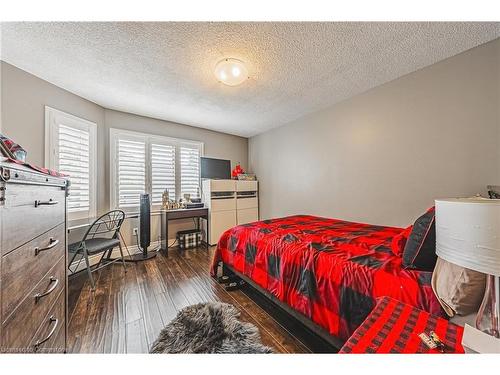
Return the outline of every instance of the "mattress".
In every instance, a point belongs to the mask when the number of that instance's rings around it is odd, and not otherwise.
[[[402,259],[391,251],[392,238],[401,232],[403,228],[380,226],[305,215],[287,217],[261,221],[237,226],[225,232],[219,240],[210,274],[216,275],[218,265],[222,262],[248,277],[261,287],[292,308],[323,328],[332,335],[345,341],[364,320],[375,306],[377,297],[389,296],[435,315],[443,316],[442,309],[432,290],[431,283],[432,272],[402,269]]]

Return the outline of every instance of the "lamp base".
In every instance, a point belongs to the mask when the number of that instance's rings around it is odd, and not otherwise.
[[[500,276],[487,275],[487,281],[485,295],[477,315],[476,324],[477,329],[496,338],[500,338]]]

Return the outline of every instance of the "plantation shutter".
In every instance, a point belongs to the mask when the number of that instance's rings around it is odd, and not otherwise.
[[[151,156],[152,204],[156,205],[162,203],[162,194],[165,189],[168,189],[170,199],[176,199],[175,183],[175,146],[173,145],[151,143]]]
[[[90,198],[90,131],[59,124],[57,133],[58,153],[56,157],[58,165],[57,168],[61,173],[69,175],[71,184],[70,187],[70,194],[67,201],[68,212],[79,212],[90,211],[91,207]]]
[[[181,183],[181,197],[185,194],[190,194],[191,198],[199,198],[200,172],[200,148],[196,146],[186,146],[180,145],[180,161],[181,177],[180,175]]]
[[[162,202],[163,192],[167,189],[171,200],[178,200],[188,193],[192,198],[199,197],[200,173],[200,157],[203,152],[203,144],[198,142],[141,133],[117,129],[110,129],[110,141],[112,159],[110,163],[111,175],[111,206],[130,212],[136,212],[139,207],[140,193],[150,193],[153,210],[158,210]]]
[[[118,169],[117,173],[118,191],[118,207],[122,208],[139,206],[140,195],[146,191],[146,142],[140,139],[134,140],[126,138],[119,138],[117,141],[117,159]]]

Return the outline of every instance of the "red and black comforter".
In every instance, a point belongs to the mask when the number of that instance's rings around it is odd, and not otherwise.
[[[214,276],[221,261],[247,276],[280,300],[304,315],[336,337],[346,340],[363,321],[375,305],[375,299],[382,296],[389,296],[436,315],[442,315],[442,310],[430,286],[431,272],[402,269],[401,257],[393,254],[391,244],[393,237],[402,232],[402,228],[386,227],[304,215],[299,215],[241,225],[226,231],[219,240],[211,272]]]

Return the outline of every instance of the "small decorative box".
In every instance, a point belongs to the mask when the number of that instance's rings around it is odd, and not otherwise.
[[[179,245],[179,249],[187,249],[197,247],[201,245],[202,241],[202,234],[200,230],[196,229],[192,230],[177,231],[177,240]]]

